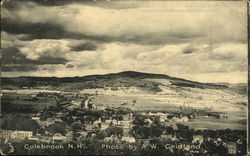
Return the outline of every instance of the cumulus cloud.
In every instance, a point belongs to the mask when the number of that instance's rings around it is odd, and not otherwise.
[[[223,44],[217,47],[210,53],[210,57],[213,59],[220,60],[233,60],[237,61],[242,60],[246,60],[247,58],[247,44]]]
[[[20,52],[25,55],[27,56],[25,57],[32,60],[36,60],[41,57],[49,57],[53,58],[57,57],[64,57],[70,49],[67,45],[67,41],[63,40],[33,40],[25,43],[23,47],[20,48]]]

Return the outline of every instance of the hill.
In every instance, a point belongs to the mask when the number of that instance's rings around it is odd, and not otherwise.
[[[19,89],[25,87],[29,88],[33,88],[46,87],[52,89],[70,91],[79,91],[85,89],[101,88],[110,87],[115,89],[118,87],[136,87],[145,91],[150,92],[160,92],[161,90],[159,86],[163,83],[154,80],[158,79],[165,80],[173,86],[182,87],[186,87],[206,89],[225,89],[229,86],[219,84],[209,83],[202,83],[183,79],[179,78],[171,77],[167,75],[146,73],[130,71],[126,71],[124,72],[107,74],[105,75],[92,75],[80,77],[65,77],[61,78],[55,77],[12,77],[14,78],[8,77],[3,77],[1,80],[2,85],[2,89]]]

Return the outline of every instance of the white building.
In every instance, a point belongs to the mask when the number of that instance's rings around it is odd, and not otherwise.
[[[136,141],[134,137],[125,137],[123,136],[121,140],[124,141],[131,143],[135,143]]]
[[[59,133],[57,133],[53,135],[52,140],[53,144],[55,142],[66,142],[66,137]]]
[[[40,120],[40,117],[32,117],[31,119],[36,121]]]
[[[193,139],[192,143],[196,143],[199,142],[200,144],[203,143],[204,139],[202,135],[193,135]]]
[[[6,139],[12,139],[23,140],[27,138],[27,139],[33,136],[33,132],[31,131],[18,131],[6,130],[2,130],[0,133],[0,137]]]

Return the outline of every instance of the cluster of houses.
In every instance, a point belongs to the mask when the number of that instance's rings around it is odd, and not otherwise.
[[[96,95],[101,94],[106,95],[104,94],[111,95],[128,94],[139,94],[144,93],[136,87],[106,87],[104,88],[89,89],[85,89],[80,92],[82,94],[94,94]]]

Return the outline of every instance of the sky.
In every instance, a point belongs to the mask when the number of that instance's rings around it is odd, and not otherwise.
[[[247,83],[247,15],[246,2],[229,2],[223,1],[219,2],[203,1],[102,1],[74,1],[52,0],[17,1],[9,0],[2,3],[2,27],[1,31],[2,65],[2,76],[6,77],[27,76],[45,76],[68,77],[113,73],[125,71],[135,71],[162,74],[202,82],[219,83],[217,82],[242,83]]]

